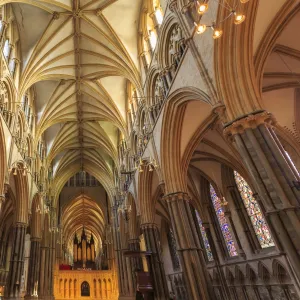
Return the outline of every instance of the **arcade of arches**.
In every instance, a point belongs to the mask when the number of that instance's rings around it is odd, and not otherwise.
[[[0,9],[0,299],[100,299],[265,300],[300,300],[300,122],[300,0],[0,0]]]

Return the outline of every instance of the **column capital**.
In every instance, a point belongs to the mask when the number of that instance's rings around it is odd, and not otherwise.
[[[140,239],[138,238],[134,238],[136,239],[130,239],[128,240],[128,244],[133,244],[140,243]]]
[[[229,138],[237,134],[239,134],[243,133],[246,129],[252,129],[256,128],[260,125],[265,124],[270,126],[274,126],[276,123],[274,116],[270,113],[266,111],[256,111],[258,112],[253,112],[245,116],[243,116],[231,122],[226,124],[224,127],[224,135]]]
[[[42,238],[40,237],[32,237],[30,240],[33,242],[41,242]]]
[[[141,224],[140,227],[142,230],[147,229],[158,229],[158,225],[154,223],[143,223],[145,224]]]
[[[27,228],[28,224],[23,222],[17,222],[12,226],[15,228]]]
[[[189,202],[191,200],[189,195],[187,193],[183,192],[174,192],[176,193],[171,193],[164,196],[163,199],[164,199],[168,202],[172,202],[176,201],[181,200]]]

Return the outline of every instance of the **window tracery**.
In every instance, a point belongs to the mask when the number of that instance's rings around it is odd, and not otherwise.
[[[195,210],[196,217],[199,225],[202,237],[202,238],[204,245],[207,257],[207,258],[209,262],[214,260],[210,245],[208,239],[205,229],[202,223],[202,221],[198,212]]]
[[[183,55],[184,51],[186,47],[185,44],[185,40],[183,36],[182,31],[178,23],[173,28],[170,37],[168,45],[169,56],[168,57],[168,65],[170,66],[174,66],[176,71]]]
[[[210,195],[217,218],[222,232],[223,237],[225,241],[228,252],[231,257],[238,256],[234,241],[231,234],[230,229],[225,216],[225,213],[221,200],[217,194],[213,186],[210,183]]]
[[[270,230],[267,224],[260,208],[256,200],[253,195],[253,192],[248,184],[244,178],[236,171],[234,171],[234,175],[235,181],[241,197],[245,206],[247,213],[250,219],[256,235],[261,247],[264,248],[272,247],[275,245],[271,235]]]

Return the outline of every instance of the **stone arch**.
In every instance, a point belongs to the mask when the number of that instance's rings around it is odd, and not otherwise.
[[[258,4],[259,1],[250,1],[245,7],[244,14],[247,15],[247,22],[244,22],[243,26],[237,26],[231,22],[224,22],[222,27],[223,31],[227,33],[225,39],[219,39],[215,45],[214,62],[214,68],[216,76],[216,82],[220,100],[221,98],[226,106],[227,121],[231,121],[241,116],[251,112],[261,110],[260,92],[256,84],[252,51],[253,47],[254,23],[256,16]],[[226,18],[229,11],[220,5],[219,6],[217,18],[217,23]],[[238,85],[236,83],[236,78],[240,78]]]
[[[287,271],[285,267],[284,267],[282,263],[275,259],[273,262],[272,267],[273,271],[273,275],[276,280],[281,284],[289,284],[291,283],[291,279],[290,276]]]
[[[289,23],[293,18],[300,10],[300,5],[293,6],[285,3],[271,23],[268,27],[268,29],[265,33],[262,39],[263,42],[260,43],[258,48],[256,51],[254,59],[254,65],[257,83],[259,87],[259,91],[262,91],[262,81],[263,73],[267,59],[273,50],[278,38],[282,32]]]
[[[259,262],[258,267],[258,274],[260,278],[264,283],[265,284],[269,284],[271,281],[271,274],[266,266],[261,262]]]
[[[248,264],[246,266],[246,277],[249,283],[252,284],[256,284],[257,282],[257,275],[252,267]]]
[[[226,280],[229,286],[233,286],[234,284],[235,279],[233,274],[229,268],[226,268],[225,275],[226,273],[225,277],[226,275]]]
[[[143,168],[143,172],[139,172],[138,183],[138,195],[140,212],[141,220],[141,224],[148,223],[154,223],[155,215],[155,206],[153,202],[152,201],[152,182],[154,175],[155,171],[149,171],[149,168],[150,167],[146,166]]]
[[[15,187],[15,193],[16,193],[15,197],[16,201],[15,212],[15,221],[19,223],[23,223],[26,224],[28,223],[29,203],[29,193],[28,180],[28,176],[27,172],[25,168],[26,166],[24,162],[22,161],[18,161],[14,163],[14,167],[13,168],[14,172],[10,171],[10,185]]]
[[[235,266],[235,280],[236,284],[240,285],[244,285],[245,281],[245,277],[243,273],[239,267],[240,266]]]
[[[42,236],[42,200],[39,194],[37,193],[34,197],[32,202],[31,209],[31,213],[32,217],[31,222],[31,237],[34,238],[39,238],[39,240]]]
[[[179,63],[178,61],[172,60],[172,55],[174,56],[179,50],[181,55],[180,58],[181,60],[185,47],[184,38],[182,30],[178,21],[172,13],[165,20],[160,32],[160,38],[158,44],[158,64],[160,69],[171,68],[174,62]],[[180,31],[174,36],[176,40],[173,46],[176,49],[170,49],[170,40],[174,32],[174,28]],[[181,49],[181,45],[184,45]],[[177,64],[176,68],[179,66]],[[170,52],[174,52],[173,54]]]
[[[211,109],[209,97],[200,90],[191,87],[187,87],[178,90],[170,95],[168,100],[165,106],[162,125],[161,148],[165,150],[161,152],[162,169],[165,179],[166,189],[166,193],[181,191],[186,191],[187,189],[184,176],[187,172],[188,162],[183,166],[184,161],[182,157],[188,157],[184,152],[192,153],[194,151],[186,150],[191,148],[189,145],[189,137],[194,141],[198,142],[202,132],[206,129],[208,123],[211,123]],[[194,123],[189,123],[189,129],[187,126],[187,122],[184,121],[188,114],[196,109],[203,109],[204,116],[201,120],[199,119]],[[183,144],[183,138],[185,139]]]

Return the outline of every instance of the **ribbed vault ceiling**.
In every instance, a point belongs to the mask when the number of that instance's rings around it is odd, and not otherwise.
[[[125,115],[126,111],[126,81],[129,80],[141,93],[140,77],[137,61],[137,23],[141,0],[130,1],[122,0],[68,0],[54,1],[3,1],[3,3],[12,3],[20,31],[22,54],[22,72],[19,90],[20,99],[30,87],[34,86],[36,97],[35,102],[38,124],[36,130],[35,147],[40,137],[44,134],[48,146],[47,165],[54,164],[57,195],[65,182],[72,175],[81,170],[85,170],[94,175],[102,184],[107,191],[113,187],[113,166],[118,167],[117,156],[117,138],[119,133],[126,137]]]

